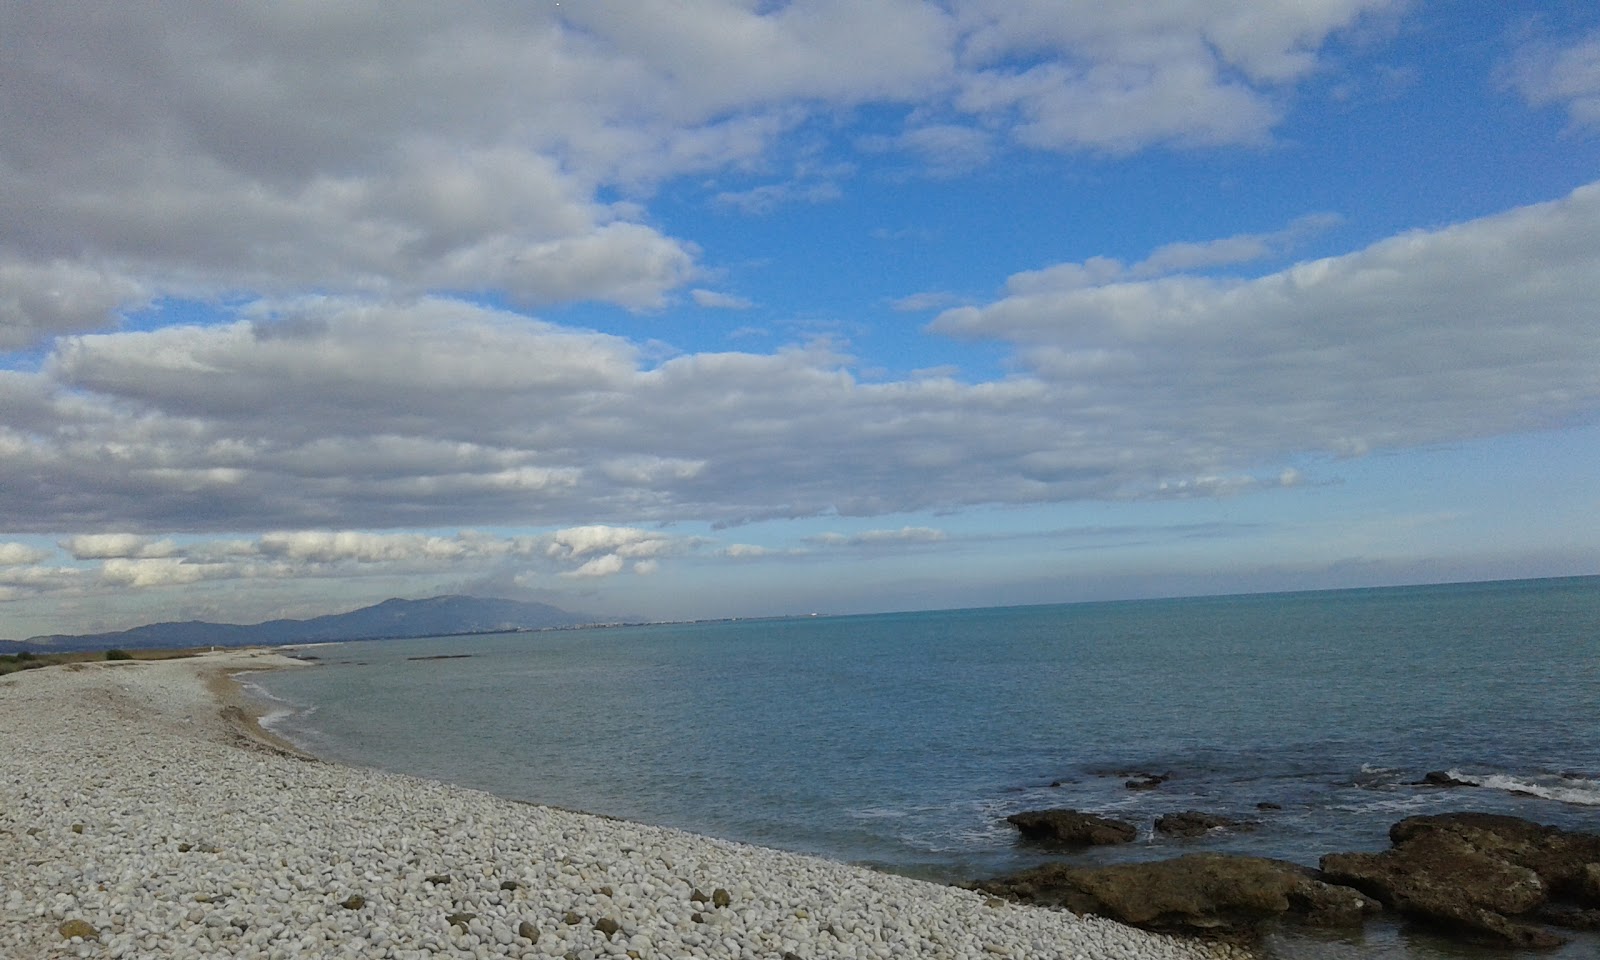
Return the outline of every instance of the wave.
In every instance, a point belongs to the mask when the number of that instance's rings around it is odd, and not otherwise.
[[[1600,781],[1571,775],[1550,776],[1532,779],[1503,774],[1476,775],[1453,769],[1445,772],[1451,777],[1481,787],[1534,796],[1565,803],[1587,806],[1600,806]]]

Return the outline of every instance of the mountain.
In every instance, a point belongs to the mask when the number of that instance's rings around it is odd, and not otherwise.
[[[349,612],[300,620],[280,619],[252,625],[225,624],[194,621],[153,624],[116,632],[70,636],[61,635],[33,637],[22,646],[38,652],[103,649],[176,648],[207,646],[267,646],[297,643],[367,639],[383,639],[554,628],[593,624],[598,619],[541,603],[461,596],[444,596],[421,600],[392,599]]]

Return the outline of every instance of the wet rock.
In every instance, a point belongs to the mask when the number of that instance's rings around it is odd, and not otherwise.
[[[1292,863],[1255,857],[1201,853],[1158,862],[1094,867],[1073,867],[1054,863],[1009,877],[977,883],[975,889],[1027,903],[1063,907],[1079,914],[1091,913],[1152,930],[1200,933],[1246,933],[1268,920],[1281,918],[1308,925],[1327,926],[1355,925],[1381,909],[1377,902],[1355,890],[1323,882],[1310,870]]]
[[[1158,775],[1145,773],[1136,775],[1124,782],[1124,786],[1131,790],[1148,790],[1156,788],[1171,778],[1171,773]]]
[[[446,920],[448,924],[466,930],[471,921],[477,918],[476,913],[466,912],[454,912],[446,916]]]
[[[608,917],[603,917],[594,922],[595,929],[605,935],[608,939],[618,932],[620,925],[616,920]]]
[[[348,910],[358,910],[362,908],[367,904],[363,896],[357,894],[348,897],[339,905]]]
[[[1525,921],[1528,917],[1570,916],[1573,924],[1586,922],[1582,910],[1552,910],[1548,901],[1569,901],[1579,907],[1596,906],[1590,898],[1591,865],[1600,860],[1600,836],[1567,832],[1513,817],[1487,814],[1458,813],[1407,818],[1390,828],[1391,849],[1380,853],[1333,854],[1323,858],[1322,867],[1329,879],[1355,886],[1404,914],[1421,919],[1457,936],[1519,947],[1549,947],[1565,942],[1560,936]]]
[[[1541,922],[1566,929],[1582,931],[1593,931],[1600,930],[1600,909],[1583,909],[1569,906],[1547,905],[1539,909],[1535,916]]]
[[[1007,817],[1007,821],[1017,827],[1023,839],[1028,842],[1054,846],[1088,846],[1126,843],[1136,839],[1137,831],[1133,825],[1126,822],[1068,809],[1049,809],[1017,813]]]
[[[523,885],[517,881],[507,880],[500,883],[499,888],[503,891],[512,891],[520,888]]]
[[[519,924],[517,930],[517,935],[533,942],[537,943],[539,939],[539,930],[534,924],[527,920],[522,920]]]
[[[1193,810],[1160,816],[1155,822],[1154,827],[1156,832],[1169,836],[1187,838],[1202,836],[1214,829],[1254,830],[1255,824]]]
[[[1420,785],[1444,787],[1476,787],[1478,784],[1453,777],[1446,771],[1430,771],[1419,781],[1410,785]]]
[[[1283,809],[1282,805],[1274,802],[1264,802],[1256,803],[1256,809],[1263,811],[1275,811]]]
[[[1600,835],[1567,831],[1510,816],[1474,813],[1453,813],[1406,818],[1390,828],[1390,840],[1400,848],[1419,838],[1433,834],[1445,834],[1456,837],[1471,848],[1491,857],[1533,870],[1545,884],[1552,899],[1569,899],[1579,904],[1600,907]]]

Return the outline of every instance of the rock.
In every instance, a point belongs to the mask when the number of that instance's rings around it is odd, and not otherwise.
[[[519,924],[517,930],[517,935],[530,941],[537,943],[540,935],[538,929],[534,924],[527,920],[522,920]]]
[[[1600,873],[1590,872],[1591,865],[1600,865],[1600,835],[1567,831],[1514,817],[1480,813],[1452,813],[1408,818],[1391,827],[1390,840],[1398,847],[1429,834],[1442,833],[1454,836],[1485,855],[1533,870],[1545,884],[1552,898],[1571,900],[1582,905],[1600,907],[1600,886]]]
[[[435,885],[440,885],[452,883],[452,877],[448,874],[442,875],[429,875],[424,878],[425,882]]]
[[[510,891],[518,889],[523,885],[517,881],[507,880],[500,883],[499,888],[503,891]]]
[[[1126,781],[1124,785],[1128,790],[1149,790],[1157,787],[1171,778],[1171,773],[1161,775],[1149,774],[1139,774]]]
[[[1515,918],[1539,912],[1549,916],[1548,899],[1569,899],[1585,904],[1588,868],[1600,855],[1600,835],[1569,833],[1510,816],[1468,813],[1407,818],[1390,829],[1391,849],[1380,853],[1332,854],[1322,859],[1323,872],[1331,880],[1357,887],[1397,910],[1467,938],[1482,939],[1518,947],[1549,947],[1565,942],[1561,937]],[[1582,922],[1581,912],[1566,911]]]
[[[710,901],[710,898],[697,888],[694,888],[689,898],[690,901],[696,903],[705,903]]]
[[[1586,863],[1577,874],[1573,895],[1579,902],[1600,905],[1600,863]]]
[[[448,924],[466,930],[471,921],[477,918],[476,913],[464,912],[454,912],[446,916],[446,920]]]
[[[339,904],[347,910],[358,910],[364,907],[366,903],[365,898],[357,894],[348,897]]]
[[[719,887],[714,890],[711,901],[714,907],[723,908],[730,906],[731,902],[731,896],[727,890]]]
[[[1229,818],[1197,811],[1185,811],[1159,817],[1154,824],[1155,831],[1169,836],[1190,838],[1201,836],[1214,829],[1227,829],[1250,830],[1254,829],[1254,824]]]
[[[1535,917],[1542,922],[1567,929],[1583,931],[1593,931],[1600,930],[1600,910],[1551,905],[1547,904],[1538,911]]]
[[[98,940],[99,932],[93,925],[83,919],[70,919],[58,925],[58,931],[64,939],[80,938],[84,940]]]
[[[976,889],[1028,903],[1063,907],[1080,914],[1092,913],[1151,930],[1214,933],[1246,933],[1265,921],[1278,917],[1313,926],[1358,925],[1366,916],[1381,909],[1377,902],[1353,889],[1322,882],[1307,867],[1265,858],[1201,853],[1158,862],[1077,868],[1054,863],[1007,878],[980,882]]]
[[[567,911],[563,917],[562,922],[567,925],[576,925],[582,922],[582,917],[574,911]]]
[[[1419,781],[1414,782],[1410,785],[1420,785],[1446,787],[1475,787],[1480,785],[1478,784],[1452,777],[1446,771],[1430,771]]]
[[[1258,802],[1255,808],[1261,811],[1274,811],[1283,809],[1282,805],[1274,802]]]
[[[1136,839],[1137,831],[1133,825],[1126,822],[1068,809],[1049,809],[1017,813],[1007,817],[1007,821],[1018,828],[1024,841],[1035,843],[1064,846],[1087,846],[1125,843]]]
[[[608,939],[618,932],[620,925],[616,920],[608,917],[604,917],[594,921],[594,926],[596,930],[606,935]]]
[[[82,823],[73,823],[70,828],[74,834],[83,834],[85,827]]]

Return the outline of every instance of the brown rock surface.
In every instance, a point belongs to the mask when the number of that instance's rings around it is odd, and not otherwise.
[[[1137,830],[1133,825],[1126,822],[1068,809],[1048,809],[1015,814],[1005,818],[1018,828],[1024,840],[1034,843],[1058,846],[1083,846],[1106,845],[1130,842],[1137,837]]]
[[[1287,862],[1255,857],[1201,853],[1158,862],[1079,868],[1054,863],[1012,876],[978,883],[976,889],[1024,902],[1063,907],[1081,914],[1095,914],[1151,930],[1199,932],[1246,932],[1266,920],[1280,917],[1311,925],[1328,926],[1353,925],[1380,908],[1376,902],[1357,891],[1322,882],[1309,869]]]

